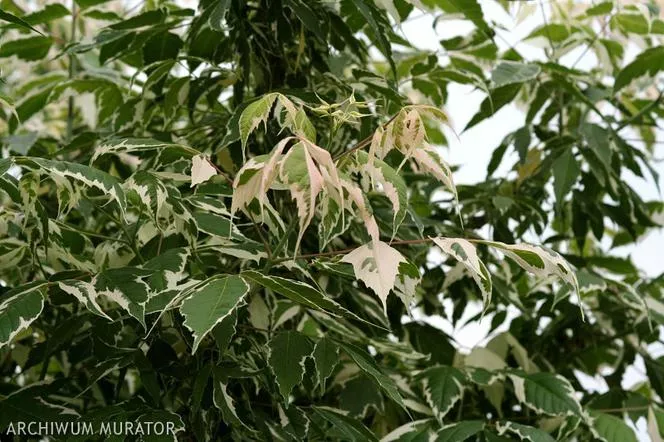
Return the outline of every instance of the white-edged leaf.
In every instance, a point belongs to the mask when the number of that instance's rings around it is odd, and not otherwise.
[[[44,298],[43,289],[46,284],[40,283],[32,283],[25,286],[10,291],[4,295],[3,299],[0,303],[0,349],[8,344],[20,333],[26,330],[34,320],[38,318],[42,311],[44,306]]]
[[[421,380],[426,401],[431,408],[438,421],[442,423],[445,416],[463,396],[464,386],[466,381],[465,377],[461,371],[451,366],[438,366],[426,370],[417,376]]]
[[[568,380],[559,375],[544,372],[530,374],[512,373],[510,377],[514,383],[517,394],[517,398],[525,405],[539,414],[556,415],[581,415],[583,411],[580,404],[575,396],[575,392]]]
[[[270,93],[259,98],[246,106],[239,118],[239,131],[243,148],[244,150],[249,136],[261,123],[266,124],[273,106],[277,98],[278,93]]]
[[[312,355],[316,367],[318,382],[320,384],[322,391],[325,391],[325,386],[326,380],[332,373],[334,369],[339,362],[339,347],[329,338],[323,336],[315,345]]]
[[[623,419],[606,413],[596,412],[591,410],[592,424],[591,430],[596,438],[604,442],[637,442],[637,438],[634,432]]]
[[[377,158],[372,158],[365,151],[358,150],[356,156],[361,167],[361,171],[368,176],[373,188],[380,187],[392,204],[393,210],[393,237],[406,216],[408,205],[408,188],[405,182],[398,172],[385,162]]]
[[[398,251],[381,241],[371,241],[344,256],[341,261],[352,264],[356,278],[362,280],[366,286],[373,290],[382,302],[385,314],[387,310],[386,302],[389,292],[394,288],[399,269],[399,264],[407,261]]]
[[[436,422],[431,419],[422,419],[415,421],[409,422],[397,428],[382,438],[379,442],[414,441],[430,441],[435,435],[432,424]]]
[[[555,440],[546,432],[537,428],[508,421],[500,421],[496,423],[496,429],[501,436],[508,433],[517,437],[522,441],[537,442],[554,442]]]
[[[380,370],[373,359],[363,350],[353,344],[340,342],[339,345],[344,351],[358,366],[364,373],[368,376],[393,400],[402,407],[406,407],[394,381]]]
[[[545,247],[526,244],[509,245],[501,242],[489,241],[481,241],[481,242],[498,249],[507,256],[516,262],[522,268],[540,278],[545,278],[549,276],[555,276],[571,286],[580,300],[580,292],[576,274],[571,268],[568,262],[556,252]]]
[[[180,310],[185,319],[184,324],[194,335],[192,353],[195,353],[201,342],[213,328],[234,311],[242,303],[244,296],[249,292],[249,286],[240,276],[230,275],[209,280],[204,284],[194,289],[192,293],[183,300]]]
[[[15,158],[16,164],[33,169],[37,169],[53,177],[70,178],[81,182],[85,185],[99,190],[103,193],[108,195],[117,202],[123,212],[126,207],[126,197],[119,180],[115,177],[101,170],[81,164],[63,161],[51,160],[33,157]]]
[[[293,280],[277,276],[269,276],[256,271],[247,271],[240,274],[245,278],[273,291],[297,303],[309,308],[325,312],[334,316],[346,316],[362,321],[358,316],[346,309],[330,298],[315,288],[305,282]]]
[[[463,421],[447,425],[444,426],[437,434],[436,442],[462,442],[475,435],[484,429],[485,425],[485,422],[478,420],[472,420],[468,421]]]
[[[214,385],[213,390],[213,401],[215,406],[221,411],[223,419],[226,424],[248,428],[239,417],[232,397],[227,393],[226,377],[220,367],[213,367],[213,381]]]
[[[104,311],[99,303],[104,298],[114,302],[145,326],[145,312],[151,290],[147,280],[156,272],[154,270],[131,267],[120,267],[106,270],[94,276],[90,282],[75,280],[65,280],[58,283],[60,289],[76,298],[90,311],[107,319],[111,319]]]
[[[491,300],[492,284],[491,277],[484,263],[479,259],[476,248],[472,243],[464,239],[458,238],[449,238],[440,237],[433,238],[433,242],[440,247],[443,252],[453,257],[463,265],[480,288],[485,308],[487,308]]]
[[[275,376],[279,390],[285,402],[289,402],[288,398],[293,387],[301,382],[305,371],[305,359],[311,356],[313,349],[313,345],[307,336],[294,331],[286,331],[277,334],[271,339],[268,345],[269,349],[269,364]]]

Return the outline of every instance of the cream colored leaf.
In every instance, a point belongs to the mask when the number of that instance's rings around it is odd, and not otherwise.
[[[191,179],[191,188],[198,184],[205,182],[217,174],[216,170],[211,164],[209,160],[206,156],[198,154],[200,155],[196,155],[192,158]]]
[[[376,293],[383,305],[386,314],[386,302],[389,292],[394,288],[398,273],[400,263],[407,261],[398,251],[381,241],[373,241],[354,250],[342,258],[342,262],[350,263],[353,267],[355,276]]]

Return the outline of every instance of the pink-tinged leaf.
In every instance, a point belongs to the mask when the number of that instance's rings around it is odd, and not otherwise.
[[[212,166],[209,160],[206,156],[202,155],[196,155],[192,158],[191,179],[191,188],[198,184],[208,181],[212,177],[216,175],[217,173],[216,169]]]
[[[352,264],[354,270],[355,276],[376,293],[383,305],[386,314],[386,302],[389,292],[394,288],[399,270],[399,265],[406,260],[398,251],[381,241],[371,241],[371,242],[356,249],[343,257],[341,261]]]

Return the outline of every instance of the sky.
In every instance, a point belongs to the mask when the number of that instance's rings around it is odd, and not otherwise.
[[[454,86],[449,88],[449,95],[446,110],[451,117],[454,129],[460,135],[448,134],[449,146],[442,152],[448,162],[459,167],[454,176],[456,184],[476,183],[485,179],[487,166],[493,151],[507,134],[523,126],[525,115],[513,105],[506,106],[489,119],[465,132],[459,133],[478,109],[486,93],[464,86]],[[479,0],[486,17],[504,25],[506,30],[498,32],[502,38],[497,38],[496,42],[502,51],[513,45],[527,59],[545,59],[542,48],[521,40],[544,21],[542,10],[534,11],[533,15],[518,24],[493,0]],[[434,27],[431,15],[413,13],[414,18],[401,23],[400,31],[415,47],[436,51],[440,49],[439,40],[468,32],[473,28],[469,23],[458,21],[442,21]],[[614,249],[612,253],[631,257],[635,264],[648,276],[655,276],[664,272],[662,253],[664,249],[664,228],[659,228],[635,245]],[[449,321],[441,317],[424,317],[415,313],[415,319],[424,320],[452,335],[464,351],[478,345],[483,345],[492,337],[488,335],[491,318],[486,318],[480,323],[475,322],[468,326],[454,329]],[[645,181],[631,174],[623,177],[645,201],[662,199],[654,182]],[[583,69],[594,64],[596,60],[591,50],[584,53],[584,49],[578,49],[562,57],[561,62]],[[627,388],[645,380],[645,367],[640,359],[628,372],[623,380],[623,387]],[[608,388],[600,376],[590,377],[579,372],[578,376],[585,386],[603,392]],[[640,420],[635,427],[640,441],[649,441],[645,421]],[[505,159],[497,174],[506,173],[514,161],[514,157]],[[479,306],[467,310],[459,324],[472,317],[481,310]],[[518,314],[515,310],[509,310],[508,320],[496,333],[507,329],[510,320]],[[656,158],[664,159],[664,143],[656,148]],[[664,177],[664,162],[652,164],[660,175]],[[635,47],[627,49],[627,57],[633,57],[640,51]],[[651,349],[658,356],[664,353],[661,347]],[[451,311],[451,303],[444,301],[444,305]],[[661,130],[658,134],[658,140],[664,140]],[[664,189],[664,180],[660,179],[660,186]]]

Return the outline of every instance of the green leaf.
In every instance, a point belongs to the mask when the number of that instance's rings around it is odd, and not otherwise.
[[[638,55],[635,60],[623,68],[616,77],[614,85],[614,91],[617,92],[621,89],[630,84],[633,80],[646,74],[652,77],[657,73],[664,70],[664,46],[658,46],[644,50]]]
[[[554,191],[557,203],[562,205],[565,197],[570,191],[572,187],[575,183],[580,173],[580,168],[576,159],[570,149],[566,149],[556,160],[553,164],[554,186]]]
[[[70,11],[64,6],[60,4],[49,4],[42,9],[32,13],[23,17],[25,21],[32,25],[47,23],[54,20],[70,15]]]
[[[48,394],[49,386],[42,383],[37,383],[18,390],[0,400],[0,432],[5,433],[10,425],[13,425],[14,434],[18,434],[17,428],[18,422],[25,422],[26,418],[29,422],[64,422],[77,420],[79,416],[75,410],[56,403],[49,399]]]
[[[80,182],[89,187],[95,188],[108,195],[117,202],[123,212],[126,206],[126,197],[119,180],[115,177],[98,169],[77,163],[44,159],[33,157],[22,157],[15,160],[17,164],[33,169],[37,169],[55,177],[70,178]]]
[[[272,93],[263,96],[248,105],[241,114],[238,122],[240,137],[242,143],[243,149],[246,149],[246,144],[249,136],[261,123],[266,124],[272,108],[277,98],[278,94]]]
[[[437,434],[436,442],[462,442],[480,432],[484,429],[485,424],[483,421],[475,420],[470,421],[464,421],[444,426]]]
[[[431,408],[438,421],[442,423],[445,416],[463,396],[464,386],[466,381],[465,377],[461,371],[453,367],[445,366],[441,366],[428,369],[418,375],[423,385],[423,389],[427,403]]]
[[[481,290],[483,301],[486,309],[491,301],[492,283],[490,274],[484,263],[479,258],[475,246],[470,242],[461,238],[446,238],[440,237],[438,238],[433,238],[434,243],[445,253],[451,256],[462,264],[472,277]]]
[[[506,61],[502,61],[498,65],[492,72],[491,78],[493,82],[493,86],[497,88],[516,83],[523,83],[534,79],[537,77],[541,70],[540,66],[535,64],[527,64],[518,62]]]
[[[18,334],[28,329],[33,321],[37,319],[43,310],[44,304],[44,295],[43,290],[44,284],[36,283],[32,283],[25,286],[7,292],[3,297],[0,303],[0,349],[11,342]]]
[[[312,407],[313,412],[332,424],[334,432],[342,435],[341,440],[346,440],[356,442],[378,442],[377,437],[358,420],[346,416],[343,411],[327,407],[316,406]]]
[[[4,42],[0,47],[0,58],[13,56],[14,55],[23,60],[30,61],[40,60],[46,57],[50,49],[53,42],[52,37],[38,36],[15,40]]]
[[[213,399],[215,406],[221,411],[225,424],[232,426],[240,426],[248,428],[239,417],[235,405],[233,398],[228,394],[226,382],[227,377],[224,373],[222,368],[218,367],[213,367],[213,376],[214,388]]]
[[[326,41],[326,37],[321,28],[321,22],[309,5],[302,1],[298,0],[288,0],[287,4],[300,20],[305,27],[322,41]]]
[[[157,9],[155,10],[147,11],[115,24],[109,26],[109,29],[118,30],[131,30],[155,25],[163,22],[167,15],[164,9]]]
[[[310,357],[313,349],[311,341],[303,334],[293,331],[287,331],[275,335],[270,341],[268,345],[269,349],[269,364],[276,377],[278,388],[285,402],[289,404],[289,395],[294,386],[299,384],[302,380],[305,370],[305,362],[306,358]]]
[[[555,440],[546,432],[537,428],[512,422],[504,421],[496,422],[496,429],[501,436],[507,433],[514,435],[523,441],[536,442],[554,442]]]
[[[346,353],[359,367],[364,373],[368,376],[394,401],[401,406],[405,407],[401,396],[394,381],[380,370],[373,359],[363,350],[353,344],[338,342],[338,344]]]
[[[527,406],[539,414],[558,415],[581,415],[582,411],[581,406],[575,396],[575,392],[569,381],[561,376],[550,373],[541,372],[532,374],[514,374],[510,375],[515,385],[516,394],[518,399]]]
[[[623,419],[606,413],[596,412],[591,410],[592,422],[592,429],[597,438],[605,442],[637,442],[637,438],[634,432],[626,423]]]
[[[425,3],[438,6],[445,12],[453,14],[461,14],[473,23],[489,37],[493,34],[493,32],[485,20],[480,3],[476,0],[424,0]]]
[[[504,243],[493,241],[478,241],[498,249],[514,261],[525,270],[532,273],[539,278],[545,278],[549,276],[555,276],[571,286],[579,297],[579,287],[575,272],[571,268],[568,262],[564,259],[556,252],[546,247],[527,244],[519,244],[509,245]]]
[[[325,385],[327,378],[329,378],[339,361],[339,347],[329,338],[323,336],[315,345],[312,355],[317,371],[317,379],[323,391],[325,391]]]
[[[194,341],[192,350],[194,354],[202,341],[213,328],[236,310],[249,290],[249,287],[241,277],[232,275],[219,278],[213,278],[194,288],[192,293],[183,300],[180,310],[185,319],[183,324],[194,334]]]
[[[394,75],[396,78],[397,72],[396,66],[393,59],[391,45],[387,38],[386,34],[388,31],[389,27],[384,24],[380,13],[373,4],[368,3],[364,0],[352,0],[353,3],[371,29],[377,42],[377,46],[386,57]]]
[[[360,321],[364,321],[353,313],[346,309],[330,298],[305,282],[293,280],[276,276],[268,276],[256,271],[247,271],[240,274],[245,278],[273,291],[299,304],[312,309],[325,312],[334,316],[346,316]]]
[[[23,19],[3,10],[0,10],[0,19],[17,25],[25,29],[33,31],[41,35],[45,35],[35,28],[28,22]],[[1,48],[0,51],[1,54]]]
[[[210,15],[209,19],[209,23],[211,28],[216,31],[224,31],[223,22],[231,2],[230,0],[216,0],[213,4],[213,9]]]

